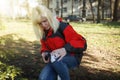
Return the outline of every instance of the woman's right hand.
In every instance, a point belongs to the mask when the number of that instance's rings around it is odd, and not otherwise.
[[[45,63],[47,63],[50,61],[49,57],[46,61],[46,58],[45,60],[46,52],[42,52],[42,58]]]

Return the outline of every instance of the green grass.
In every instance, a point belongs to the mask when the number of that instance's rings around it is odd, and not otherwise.
[[[119,52],[120,50],[120,25],[117,25],[120,24],[120,23],[115,23],[117,24],[114,23],[112,24],[110,23],[110,26],[109,26],[105,24],[109,24],[109,23],[103,24],[102,23],[100,24],[86,23],[82,24],[76,23],[71,23],[71,24],[77,32],[81,34],[86,38],[88,42],[88,46],[93,45],[91,46],[95,45],[93,46],[98,46],[105,49],[110,49],[115,50],[117,51],[115,52],[120,54]]]
[[[84,55],[80,68],[75,71],[76,72],[71,72],[71,76],[72,80],[82,80],[119,80],[120,78],[120,53],[120,23],[107,23],[101,24],[103,23],[98,24],[90,23],[71,23],[73,22],[69,23],[72,25],[75,30],[86,38],[88,46],[88,48]],[[9,21],[4,22],[6,27],[5,30],[1,30],[0,33],[0,62],[4,65],[10,66],[12,66],[16,69],[20,69],[22,73],[19,75],[15,75],[15,80],[37,80],[38,76],[40,71],[44,65],[44,64],[41,59],[39,52],[40,45],[38,43],[40,42],[36,41],[36,40],[34,32],[32,28],[32,24],[30,21],[22,20],[13,21],[9,20]],[[74,79],[73,76],[77,76]],[[7,67],[6,70],[3,70],[7,72]],[[75,74],[75,73],[79,73],[76,75]],[[72,73],[74,73],[73,75],[72,77]]]

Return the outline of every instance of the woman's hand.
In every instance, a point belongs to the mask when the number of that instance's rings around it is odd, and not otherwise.
[[[49,57],[46,61],[46,58],[45,60],[46,52],[42,52],[42,58],[45,63],[47,63],[51,60],[48,59],[50,59]]]
[[[67,53],[65,49],[66,48],[58,48],[60,49],[53,50],[51,53],[51,55],[54,55],[55,57],[59,57],[58,61],[62,59]]]

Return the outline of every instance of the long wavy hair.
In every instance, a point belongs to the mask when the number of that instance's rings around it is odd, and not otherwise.
[[[55,15],[46,7],[42,5],[37,5],[37,6],[33,8],[32,12],[32,16],[33,28],[35,32],[37,39],[40,39],[38,40],[42,39],[43,35],[44,35],[44,31],[39,24],[39,22],[40,22],[42,17],[46,17],[50,25],[54,32],[54,34],[57,30],[59,26],[59,22]]]

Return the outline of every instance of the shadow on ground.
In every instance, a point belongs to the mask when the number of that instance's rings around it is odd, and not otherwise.
[[[112,28],[120,28],[120,22],[106,22],[108,23],[103,23],[103,25],[108,27],[110,28],[114,27]]]
[[[6,64],[9,65],[13,65],[21,69],[22,71],[22,72],[21,76],[28,79],[29,80],[34,80],[34,78],[36,79],[38,77],[39,73],[40,70],[43,65],[44,64],[40,62],[43,62],[41,61],[41,57],[39,53],[39,49],[40,45],[35,42],[33,42],[27,41],[21,38],[18,38],[17,35],[13,34],[8,34],[10,35],[7,35],[0,37],[0,44],[1,42],[0,49],[0,60],[1,62]]]
[[[13,65],[20,68],[22,70],[22,74],[21,75],[16,77],[16,80],[18,80],[18,77],[23,77],[28,79],[29,80],[37,80],[38,76],[40,71],[44,65],[44,64],[39,53],[39,50],[40,46],[36,41],[32,42],[22,39],[18,37],[16,36],[18,35],[12,34],[8,34],[10,35],[5,35],[0,37],[0,60],[1,62],[9,65]],[[102,70],[95,69],[90,67],[84,66],[81,65],[80,67],[75,70],[71,70],[70,72],[71,80],[119,80],[120,78],[120,72],[114,72]],[[84,55],[87,56],[92,60],[94,59],[95,60],[94,56],[88,55]],[[86,62],[82,62],[85,64],[85,63],[87,64]],[[98,62],[97,59],[96,61]],[[20,78],[19,80],[21,80]]]

